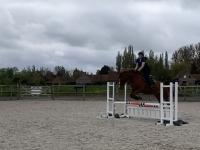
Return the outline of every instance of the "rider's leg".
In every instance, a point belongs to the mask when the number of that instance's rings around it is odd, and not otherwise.
[[[144,78],[146,82],[149,86],[151,86],[151,82],[149,78],[149,73],[147,72],[142,73],[144,74]]]

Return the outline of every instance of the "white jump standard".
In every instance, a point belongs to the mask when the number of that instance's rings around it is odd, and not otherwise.
[[[163,85],[163,83],[160,84],[160,103],[153,103],[135,102],[127,101],[127,86],[125,83],[124,90],[124,100],[122,101],[116,101],[115,97],[115,93],[116,87],[114,82],[107,82],[107,117],[114,117],[116,113],[116,104],[123,105],[124,105],[124,109],[123,116],[130,117],[141,118],[158,119],[160,120],[160,124],[164,124],[165,121],[169,122],[169,123],[165,125],[173,125],[173,121],[177,121],[178,117],[177,118],[178,112],[178,85],[177,81],[173,86],[173,83],[170,83],[170,85]],[[165,88],[169,88],[169,101],[165,101],[163,97],[163,89]]]

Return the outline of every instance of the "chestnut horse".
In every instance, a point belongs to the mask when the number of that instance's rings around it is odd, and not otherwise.
[[[119,77],[120,87],[123,87],[125,84],[126,83],[130,85],[132,90],[131,91],[131,98],[137,99],[141,99],[135,95],[139,93],[147,94],[151,94],[155,96],[160,103],[160,82],[157,82],[151,87],[146,83],[143,77],[140,72],[132,70],[127,70],[129,71],[124,71],[119,74]],[[164,100],[167,101],[169,100],[169,90],[168,88],[164,88],[163,93]]]

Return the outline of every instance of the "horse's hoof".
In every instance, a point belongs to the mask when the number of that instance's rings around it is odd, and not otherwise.
[[[120,118],[120,115],[116,113],[114,116],[116,118]]]
[[[113,114],[109,113],[108,116],[111,117],[112,115]]]
[[[138,97],[136,95],[132,95],[131,93],[130,97],[133,99],[138,100]]]

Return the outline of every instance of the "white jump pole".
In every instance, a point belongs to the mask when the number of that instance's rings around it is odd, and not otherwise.
[[[124,86],[124,103],[125,101],[124,108],[124,115],[127,115],[128,111],[127,113],[127,82]]]
[[[124,101],[115,101],[115,82],[107,82],[107,117],[113,117],[115,114],[115,104],[124,104],[124,115],[127,115],[127,102],[128,104],[127,99],[127,84],[124,85]],[[112,94],[111,92],[112,90]]]
[[[112,116],[115,114],[115,83],[113,82],[107,82],[107,116],[113,115]],[[112,88],[112,93],[110,98],[110,92]]]
[[[170,82],[170,103],[169,101],[170,109],[170,116],[169,117],[170,121],[169,125],[173,125],[173,120],[174,118],[173,116],[174,112],[173,114],[174,110],[174,108],[173,97],[174,99],[173,94],[173,83]]]
[[[168,120],[169,122],[170,123],[166,125],[173,125],[173,122],[178,120],[178,84],[176,81],[174,85],[173,84],[171,81],[170,85],[163,85],[163,83],[160,83],[160,124],[163,124],[164,120]],[[164,97],[163,92],[164,88],[169,88],[169,102],[164,101]],[[173,92],[174,90],[174,94],[173,96]]]
[[[124,89],[124,101],[115,101],[115,82],[108,82],[107,85],[107,117],[114,117],[115,113],[115,104],[123,104],[124,106],[124,115],[128,117],[143,117],[147,118],[148,117],[157,119],[159,118],[160,119],[160,123],[158,124],[164,124],[164,120],[169,121],[169,123],[165,125],[173,125],[173,122],[178,120],[178,85],[177,81],[173,86],[173,83],[168,84],[170,85],[165,85],[162,83],[160,83],[160,104],[148,103],[144,103],[144,107],[137,107],[129,105],[131,104],[131,103],[127,101],[127,84],[125,84]],[[145,104],[148,105],[154,105],[158,107],[151,110],[155,112],[160,111],[159,116],[155,116],[153,117],[148,115],[146,116],[141,115],[141,114],[130,114],[130,109],[131,111],[131,112],[135,110],[136,111],[142,111],[142,114],[150,112],[149,109],[150,108],[145,108]],[[165,101],[164,98],[164,88],[169,88],[169,101]],[[112,93],[110,93],[111,91],[112,89]],[[174,90],[174,95],[173,93]]]
[[[163,83],[160,83],[160,124],[163,124],[164,117],[163,104]]]
[[[178,119],[178,82],[175,82],[175,105],[174,103],[175,107],[174,110],[175,108],[175,118],[174,118],[176,122]]]

